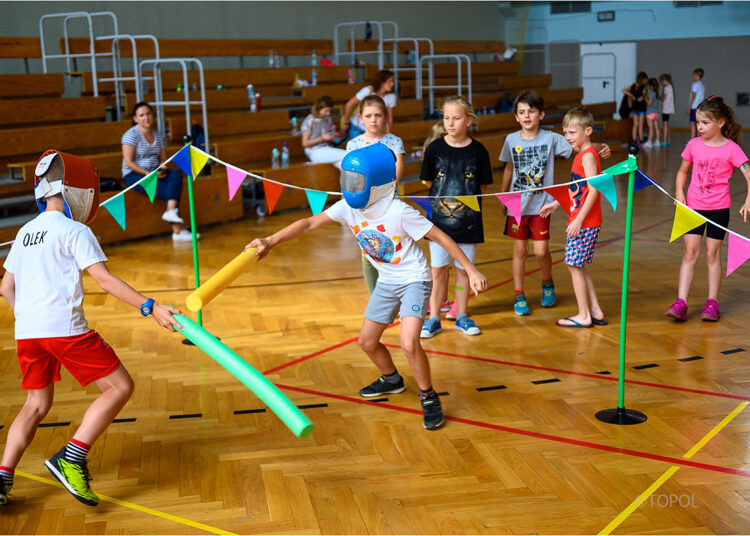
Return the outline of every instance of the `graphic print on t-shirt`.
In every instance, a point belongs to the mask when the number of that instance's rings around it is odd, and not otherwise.
[[[384,234],[386,230],[382,223],[375,228],[368,228],[369,224],[366,220],[357,225],[351,227],[362,250],[373,259],[379,263],[394,264],[398,264],[401,260],[401,256],[395,256],[402,248],[400,236],[394,236],[390,238]]]
[[[569,193],[571,201],[571,205],[570,209],[572,213],[572,211],[580,208],[581,204],[581,199],[583,192],[583,186],[588,185],[584,178],[574,172],[571,172],[571,181],[575,181],[570,184],[569,189]]]
[[[542,187],[548,162],[549,148],[547,144],[536,146],[531,146],[523,147],[519,144],[511,150],[514,168],[516,172],[515,190],[523,190]]]
[[[698,160],[694,162],[695,171],[694,173],[698,181],[697,185],[701,194],[707,195],[711,195],[711,190],[716,181],[716,174],[719,162],[715,159],[707,159],[705,160]]]

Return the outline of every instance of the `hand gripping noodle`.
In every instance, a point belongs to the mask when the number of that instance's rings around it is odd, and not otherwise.
[[[364,209],[387,197],[391,196],[395,190],[396,173],[395,156],[389,148],[379,142],[374,144],[348,153],[341,162],[340,184],[344,199],[349,206],[355,209]]]
[[[85,224],[90,223],[94,218],[99,205],[99,174],[97,168],[87,159],[51,149],[43,154],[35,169],[34,186],[35,197],[40,211],[46,210],[46,199],[54,195],[61,194],[65,205],[65,214],[70,218]]]

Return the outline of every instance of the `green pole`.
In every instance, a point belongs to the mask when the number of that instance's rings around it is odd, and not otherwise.
[[[192,239],[193,259],[194,267],[195,289],[197,290],[200,285],[198,247],[196,232],[196,224],[194,198],[193,182],[195,178],[188,175],[188,191],[190,215],[190,220]],[[202,328],[202,311],[197,311],[197,317],[198,323]],[[184,136],[185,146],[190,145],[191,139],[189,136]]]
[[[628,175],[628,186],[626,216],[624,243],[621,308],[620,338],[619,353],[618,408],[622,409],[625,407],[624,402],[626,343],[627,313],[628,295],[630,254],[631,246],[632,222],[634,187],[634,173],[632,170]]]

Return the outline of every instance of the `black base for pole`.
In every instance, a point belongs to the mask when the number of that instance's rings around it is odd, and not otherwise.
[[[602,410],[596,413],[596,418],[607,423],[621,425],[630,425],[643,423],[647,420],[647,416],[643,413],[635,410],[630,410],[617,407],[619,408]]]
[[[188,339],[184,339],[181,341],[183,345],[195,346],[195,344],[191,341]]]

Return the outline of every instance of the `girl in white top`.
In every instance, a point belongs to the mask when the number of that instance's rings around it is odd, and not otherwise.
[[[325,95],[318,98],[309,115],[304,120],[301,127],[302,137],[302,145],[307,156],[312,163],[331,163],[340,169],[340,163],[347,151],[333,147],[332,143],[335,139],[334,128],[330,115],[333,107],[332,99]]]
[[[361,113],[356,113],[356,108],[366,96],[374,94],[380,97],[385,103],[389,111],[395,108],[397,99],[393,92],[394,88],[394,72],[387,70],[382,70],[378,72],[370,85],[358,91],[345,105],[344,118],[344,131],[348,133],[349,138],[352,139],[363,133],[366,129],[361,119]],[[392,127],[393,121],[393,113],[387,113],[387,121],[388,131]]]
[[[661,97],[662,105],[663,139],[661,146],[667,146],[671,145],[671,139],[669,127],[669,116],[675,113],[674,92],[673,84],[671,76],[669,73],[662,73],[659,78],[659,80],[663,88]]]

